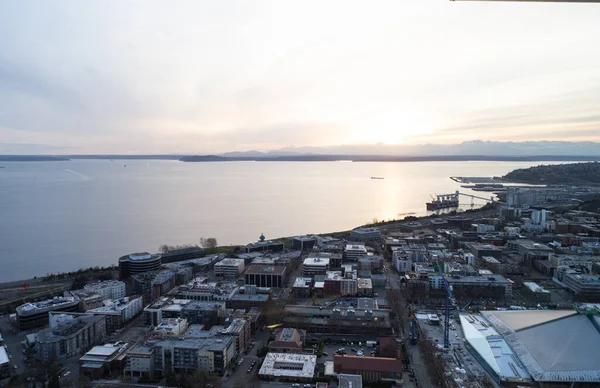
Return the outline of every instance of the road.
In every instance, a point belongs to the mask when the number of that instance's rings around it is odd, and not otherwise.
[[[235,388],[237,383],[246,382],[248,387],[254,386],[250,382],[251,378],[253,378],[258,371],[259,357],[256,356],[258,350],[267,343],[269,336],[269,330],[259,330],[255,336],[255,344],[249,349],[247,354],[242,354],[237,360],[244,359],[241,365],[237,366],[237,362],[235,369],[222,379],[221,386],[224,388]],[[256,361],[256,364],[252,368],[249,374],[247,369],[251,368],[252,361]],[[256,386],[258,387],[258,381]]]

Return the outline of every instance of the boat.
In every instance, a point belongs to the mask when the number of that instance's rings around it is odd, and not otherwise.
[[[384,177],[380,177],[372,176],[371,179],[377,179],[381,180],[385,178]]]
[[[458,191],[452,194],[442,194],[436,195],[436,199],[432,197],[432,201],[426,203],[427,210],[435,210],[447,208],[453,208],[459,206],[459,201],[458,197],[460,193]]]

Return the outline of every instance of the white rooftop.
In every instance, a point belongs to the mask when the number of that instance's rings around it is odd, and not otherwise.
[[[306,266],[321,266],[325,267],[329,265],[330,258],[320,257],[308,257],[304,260],[303,264]]]
[[[309,379],[313,378],[315,369],[317,356],[315,355],[284,353],[268,353],[258,374],[279,377],[286,377],[305,378]]]

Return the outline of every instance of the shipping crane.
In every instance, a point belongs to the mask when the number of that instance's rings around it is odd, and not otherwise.
[[[442,277],[443,285],[446,291],[445,309],[444,332],[444,348],[448,349],[450,346],[449,334],[450,324],[450,306],[454,304],[454,298],[452,294],[452,288],[447,281],[439,264],[437,254],[434,257],[436,267]]]

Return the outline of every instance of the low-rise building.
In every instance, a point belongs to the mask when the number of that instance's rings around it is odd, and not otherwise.
[[[357,294],[360,296],[373,296],[373,291],[372,280],[367,278],[359,278],[357,282]]]
[[[360,375],[364,381],[371,382],[386,381],[401,382],[403,368],[401,360],[393,358],[373,357],[365,357],[345,355],[344,356],[334,355],[334,371],[339,374],[345,374]]]
[[[534,282],[523,282],[524,289],[538,301],[547,303],[551,301],[551,293],[536,283]]]
[[[0,346],[0,378],[6,378],[10,376],[11,372],[11,370],[10,359],[4,346]]]
[[[316,365],[317,356],[313,355],[286,353],[268,353],[265,358],[259,371],[259,376],[265,378],[288,378],[307,381],[313,378]]]
[[[226,258],[219,262],[214,265],[214,275],[217,277],[229,279],[234,279],[238,277],[243,273],[245,266],[244,260],[240,259]]]
[[[246,270],[245,277],[245,283],[258,286],[259,287],[276,287],[278,288],[285,287],[286,273],[287,268],[284,266],[274,266],[252,265]]]
[[[124,324],[132,319],[142,312],[143,308],[143,300],[142,296],[134,296],[130,297],[125,297],[118,300],[108,300],[104,301],[104,306],[89,310],[87,312],[94,315],[103,316],[106,318],[107,332],[110,333],[122,328]]]
[[[313,280],[311,277],[297,277],[294,282],[292,289],[293,295],[297,298],[310,298],[312,294],[312,290]]]
[[[367,250],[364,244],[347,244],[344,250],[343,257],[344,261],[358,261],[359,258],[367,255]]]
[[[155,332],[161,333],[166,336],[179,336],[188,329],[188,323],[186,319],[178,318],[163,318],[159,325],[155,327]]]
[[[600,299],[600,275],[590,275],[579,273],[572,271],[568,271],[564,276],[562,281],[574,294],[577,300],[586,301],[596,301]]]
[[[67,314],[61,317],[55,317],[56,321],[53,327],[41,330],[37,334],[35,345],[36,360],[44,361],[63,360],[81,354],[89,349],[94,345],[101,343],[106,339],[106,322],[104,317],[85,314],[79,316]]]
[[[240,318],[233,318],[226,321],[225,327],[220,333],[221,335],[226,336],[230,336],[235,339],[235,344],[236,354],[239,355],[246,351],[250,345],[251,329],[251,324],[248,319]]]
[[[125,283],[121,281],[115,280],[108,280],[99,282],[87,284],[84,286],[84,290],[90,293],[94,293],[101,294],[104,300],[113,299],[118,299],[122,298],[126,296],[126,292]]]
[[[312,250],[317,241],[316,237],[313,235],[307,235],[305,236],[297,236],[292,239],[292,248],[296,250],[304,251],[308,251]]]
[[[105,375],[107,371],[110,372],[116,372],[120,374],[124,371],[125,365],[125,359],[127,355],[126,351],[129,345],[128,343],[118,342],[112,344],[106,344],[98,346],[95,346],[79,359],[80,371],[80,375],[85,375],[92,379],[98,379]]]
[[[338,387],[341,388],[361,388],[363,387],[362,380],[362,376],[360,375],[346,374],[342,373],[338,374]]]
[[[329,257],[309,257],[304,260],[302,269],[303,273],[303,277],[312,277],[316,275],[325,275],[329,268]]]
[[[283,242],[266,240],[263,234],[261,234],[259,241],[252,243],[246,245],[246,253],[257,252],[268,252],[266,251],[275,252],[283,252],[285,247]]]
[[[474,243],[467,243],[466,245],[467,247],[473,255],[476,260],[481,260],[481,258],[485,256],[488,257],[493,257],[501,261],[503,253],[502,249],[496,246],[490,244],[486,244],[478,243],[472,242]]]
[[[70,296],[79,298],[80,302],[79,311],[85,312],[85,311],[103,306],[104,299],[102,295],[98,293],[89,292],[82,289],[80,290],[74,290],[65,292],[65,296]]]
[[[126,376],[142,378],[150,380],[154,379],[154,351],[153,347],[140,345],[135,347],[127,352],[124,373]]]
[[[71,296],[65,297],[56,297],[44,301],[32,303],[26,303],[16,308],[16,316],[17,326],[20,331],[30,330],[48,325],[48,313],[52,311],[67,312],[75,312],[79,310],[80,301],[78,297]]]
[[[358,309],[342,307],[313,306],[287,305],[284,310],[284,323],[287,325],[312,332],[331,333],[364,333],[367,328],[370,333],[375,333],[381,335],[389,335],[392,331],[390,320],[390,311],[378,309],[373,310],[369,309]]]
[[[306,331],[290,328],[280,328],[275,330],[275,339],[268,344],[269,350],[273,352],[288,353],[286,352],[300,353],[302,352],[304,340],[306,335]]]
[[[372,240],[379,240],[382,236],[380,230],[376,228],[356,228],[350,232],[350,238],[353,240],[363,241]]]

